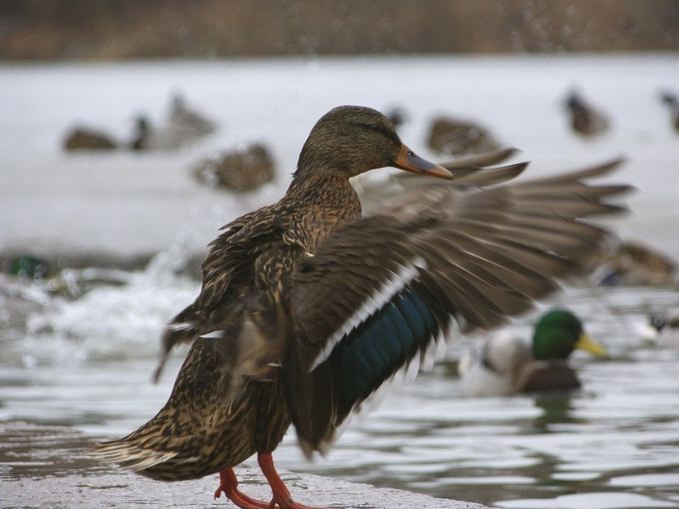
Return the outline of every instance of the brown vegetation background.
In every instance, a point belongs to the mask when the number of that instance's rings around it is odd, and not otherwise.
[[[0,0],[0,59],[108,59],[288,55],[447,53],[667,50],[679,50],[679,1],[675,0],[376,0]]]

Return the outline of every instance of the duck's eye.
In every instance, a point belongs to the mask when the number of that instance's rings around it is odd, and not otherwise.
[[[415,153],[411,150],[410,149],[407,153],[408,156],[410,157],[414,157],[415,155]]]

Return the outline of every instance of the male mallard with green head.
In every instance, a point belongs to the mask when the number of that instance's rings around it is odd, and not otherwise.
[[[571,312],[567,310],[554,309],[542,315],[535,327],[531,345],[511,335],[501,334],[490,337],[484,344],[479,355],[467,355],[460,362],[460,373],[462,392],[467,396],[506,396],[519,393],[565,391],[578,389],[581,385],[576,373],[568,364],[568,359],[575,349],[579,349],[600,357],[606,354],[605,348],[585,334],[582,322]]]
[[[272,507],[299,509],[274,468],[271,455],[292,422],[306,456],[327,450],[344,422],[386,381],[402,371],[415,372],[429,361],[432,348],[441,342],[453,318],[463,331],[490,328],[531,307],[531,301],[556,289],[555,279],[576,270],[607,232],[580,219],[621,209],[606,200],[626,190],[627,186],[590,186],[582,180],[608,173],[616,163],[555,177],[481,189],[479,182],[501,182],[516,176],[526,165],[490,169],[490,178],[476,178],[487,170],[457,167],[450,171],[419,158],[402,143],[387,117],[370,108],[343,106],[331,110],[316,123],[304,145],[289,189],[280,201],[233,220],[213,243],[203,266],[203,285],[197,300],[174,318],[164,337],[166,353],[178,342],[193,341],[167,404],[146,424],[126,437],[98,445],[98,454],[149,477],[164,480],[192,479],[219,472],[221,483],[215,495],[225,494],[234,504],[245,509]],[[419,185],[395,204],[369,217],[361,217],[361,205],[348,179],[356,175],[387,166],[446,179],[460,178],[462,189],[440,180],[433,186]],[[239,492],[233,468],[255,453],[274,494],[271,503],[254,500]]]

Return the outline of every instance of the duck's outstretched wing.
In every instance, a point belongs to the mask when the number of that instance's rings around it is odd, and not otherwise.
[[[467,157],[455,159],[449,162],[441,163],[441,165],[450,170],[460,167],[473,166],[482,167],[486,167],[504,162],[519,151],[517,148],[511,147],[506,147],[494,151]]]
[[[409,172],[400,172],[392,174],[386,182],[382,181],[378,182],[372,181],[361,182],[357,187],[363,207],[364,215],[369,216],[384,213],[383,203],[402,202],[404,195],[404,190],[419,187],[429,188],[438,186],[451,187],[459,189],[490,187],[514,179],[524,171],[529,163],[523,162],[502,166],[491,166],[501,163],[515,154],[518,150],[514,148],[507,148],[476,156],[454,160],[441,165],[452,172],[455,176],[454,180],[443,182],[439,180],[432,182],[431,177]]]
[[[614,169],[619,161],[568,174],[466,191],[439,183],[407,196],[387,214],[372,216],[337,230],[313,255],[302,262],[295,273],[289,306],[295,335],[284,365],[288,404],[302,447],[308,455],[329,446],[342,422],[384,383],[402,369],[416,371],[427,362],[431,347],[445,335],[453,319],[464,332],[476,328],[491,329],[512,316],[527,310],[534,299],[542,297],[557,287],[556,280],[575,272],[606,236],[607,231],[582,219],[624,209],[608,200],[630,189],[623,185],[588,185],[582,180],[602,176]]]

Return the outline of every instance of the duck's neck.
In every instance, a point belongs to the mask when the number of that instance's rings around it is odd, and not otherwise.
[[[319,206],[324,209],[345,209],[349,212],[357,211],[360,216],[360,202],[354,189],[347,178],[330,171],[310,171],[306,172],[298,170],[294,175],[286,194],[285,198],[291,200],[308,207]]]
[[[314,252],[317,245],[327,238],[334,229],[342,225],[355,221],[361,217],[361,206],[357,194],[347,179],[328,173],[319,172],[303,175],[296,174],[284,198],[280,203],[292,225],[286,235],[295,237],[297,242],[304,246],[310,252]]]

